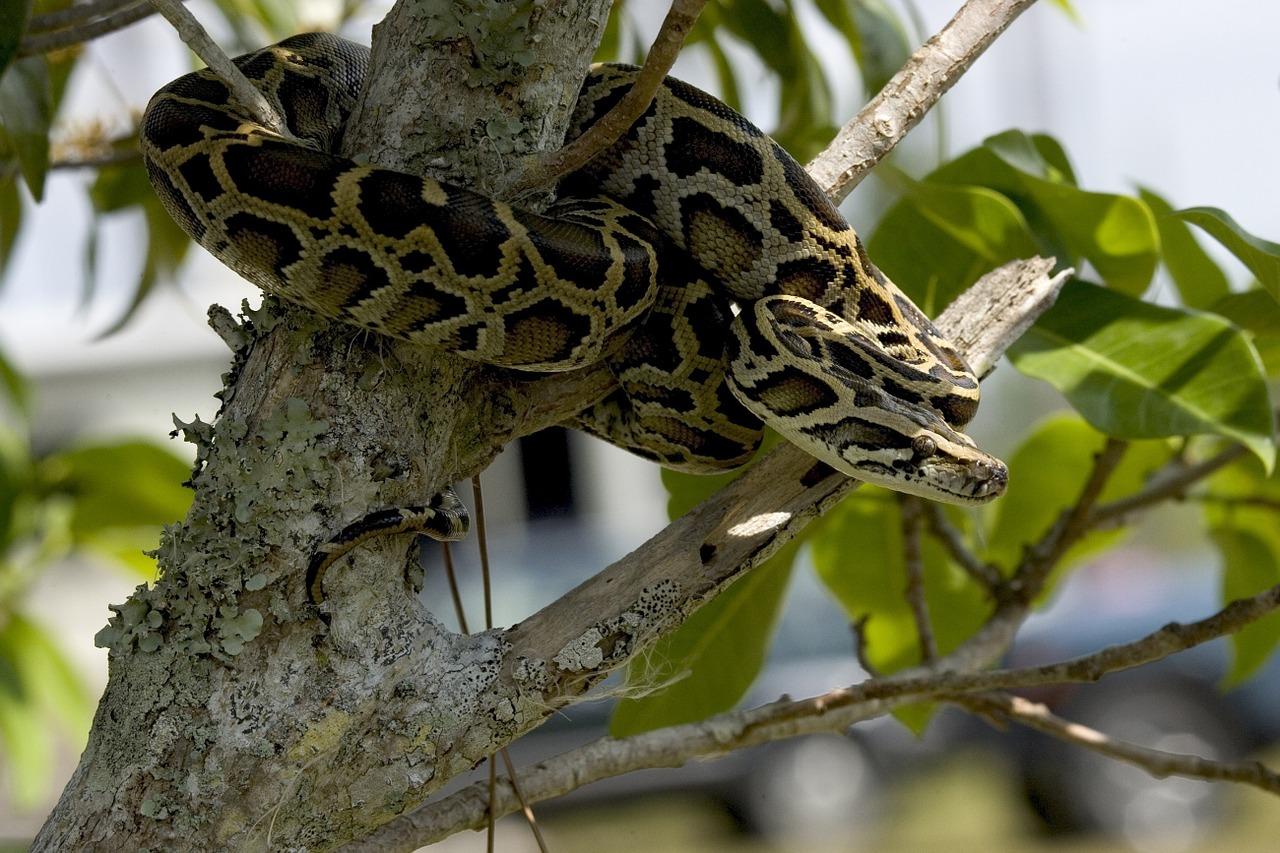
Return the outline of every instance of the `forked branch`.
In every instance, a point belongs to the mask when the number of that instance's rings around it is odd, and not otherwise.
[[[899,706],[930,699],[989,698],[989,692],[1050,684],[1097,681],[1108,674],[1150,662],[1230,634],[1280,608],[1279,585],[1250,598],[1234,602],[1211,616],[1190,624],[1171,624],[1134,642],[1108,648],[1095,654],[1046,666],[973,673],[938,670],[924,674],[915,671],[870,680],[848,688],[798,701],[779,701],[753,709],[717,715],[699,723],[670,727],[623,739],[603,739],[520,770],[524,796],[533,803],[561,795],[588,783],[642,769],[681,766],[692,760],[713,757],[779,738],[823,732],[841,732],[855,723],[883,715]],[[486,804],[484,783],[477,783],[392,822],[357,849],[411,849],[484,824]],[[1276,773],[1259,764],[1219,764],[1194,756],[1178,756],[1111,741],[1113,757],[1134,760],[1155,772],[1243,782],[1280,794]],[[999,711],[1008,713],[1019,723],[1055,728],[1070,724],[1034,709],[1033,703],[1000,701]],[[520,806],[509,787],[498,786],[496,811],[508,814]]]

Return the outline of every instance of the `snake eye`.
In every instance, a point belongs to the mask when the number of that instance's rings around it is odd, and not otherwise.
[[[933,439],[925,435],[921,435],[914,438],[912,442],[912,449],[914,456],[918,459],[928,458],[936,454],[937,450],[937,445]]]

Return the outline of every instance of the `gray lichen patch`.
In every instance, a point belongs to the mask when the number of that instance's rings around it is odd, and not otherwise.
[[[643,590],[630,606],[616,616],[596,624],[567,644],[553,657],[553,662],[565,673],[589,672],[608,668],[627,659],[636,645],[645,643],[665,626],[678,620],[681,614],[681,585],[674,580],[665,579]]]
[[[535,36],[531,34],[531,21],[544,5],[544,0],[430,0],[420,5],[425,17],[424,34],[434,39],[445,40],[461,39],[468,43],[472,59],[469,83],[476,87],[494,84],[521,74],[535,59]]]
[[[268,588],[276,575],[270,568],[272,551],[283,545],[298,548],[299,519],[305,519],[319,496],[332,487],[334,446],[324,438],[330,424],[313,416],[304,399],[286,398],[254,425],[228,410],[213,426],[197,417],[187,423],[175,417],[176,431],[197,447],[197,465],[190,484],[198,495],[186,520],[165,528],[156,552],[161,578],[152,586],[140,586],[126,604],[111,607],[114,615],[97,637],[98,644],[118,652],[133,649],[149,654],[170,643],[184,655],[206,655],[226,661],[240,654],[264,629],[262,606],[280,616],[279,595]],[[215,466],[211,460],[222,451],[233,455]]]

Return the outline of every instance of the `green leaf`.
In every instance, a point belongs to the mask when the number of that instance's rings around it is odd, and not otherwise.
[[[51,717],[60,723],[76,751],[82,748],[89,727],[92,705],[86,689],[46,632],[19,614],[11,613],[0,631],[0,708],[0,748],[8,768],[16,800],[20,806],[30,808],[50,792],[54,729],[48,724]]]
[[[15,57],[31,11],[31,0],[8,0],[0,5],[0,74],[3,74]]]
[[[5,272],[12,257],[12,253],[21,225],[23,209],[20,189],[15,178],[0,178],[0,283],[2,283]],[[4,163],[0,162],[0,168]]]
[[[4,352],[0,349],[0,388],[21,414],[25,415],[29,412],[30,400],[30,393],[25,379],[17,372],[6,358]]]
[[[151,189],[144,166],[131,163],[102,169],[90,190],[90,197],[97,214],[111,214],[140,206],[147,227],[148,243],[141,276],[128,308],[100,337],[107,337],[123,328],[159,282],[173,277],[191,246],[191,241],[164,209]]]
[[[37,711],[0,689],[0,755],[3,755],[14,799],[19,808],[30,809],[36,806],[49,790],[53,763],[53,747],[51,735]]]
[[[1272,543],[1246,530],[1230,526],[1218,526],[1211,529],[1211,536],[1223,559],[1222,596],[1224,603],[1255,595],[1280,583],[1280,559]],[[1230,635],[1233,654],[1232,666],[1225,679],[1227,686],[1238,685],[1257,672],[1280,642],[1280,612],[1274,612]]]
[[[1023,373],[1048,382],[1064,394],[1076,410],[1097,429],[1119,438],[1149,438],[1212,433],[1243,442],[1270,470],[1275,456],[1272,409],[1260,357],[1244,334],[1221,317],[1153,305],[1095,285],[1073,280],[1062,291],[1057,303],[1009,351],[1014,365]]]
[[[1009,131],[986,139],[983,144],[934,171],[928,178],[936,182],[987,186],[1010,198],[1020,209],[1042,241],[1044,253],[1055,255],[1060,262],[1074,264],[1080,256],[1088,260],[1110,287],[1138,296],[1150,283],[1158,258],[1159,240],[1152,212],[1140,201],[1125,196],[1084,191],[1076,187],[1059,144],[1047,137],[1031,137],[1019,131]]]
[[[1211,306],[1212,311],[1230,320],[1249,334],[1262,359],[1268,375],[1272,377],[1280,376],[1280,304],[1265,291],[1255,289],[1241,293],[1233,293],[1225,296]]]
[[[987,529],[983,559],[1002,567],[1006,574],[1020,561],[1025,549],[1041,539],[1063,511],[1074,505],[1091,470],[1093,458],[1104,446],[1106,437],[1073,414],[1056,414],[1038,424],[1008,460],[1010,472],[1008,492],[982,510]],[[1168,461],[1173,451],[1162,441],[1139,441],[1131,444],[1103,490],[1100,501],[1107,502],[1127,496],[1141,489],[1150,474]],[[1116,543],[1125,533],[1123,529],[1093,530],[1065,554],[1059,565],[1061,570]]]
[[[1025,220],[1015,205],[999,193],[982,187],[936,184],[925,181],[913,183],[907,191],[909,197],[916,202],[921,214],[948,236],[971,251],[992,268],[1012,259],[1025,257],[1035,252],[1035,245]]]
[[[865,486],[852,493],[818,521],[808,539],[817,573],[853,622],[865,617],[866,656],[882,672],[892,672],[921,662],[915,622],[903,592],[907,585],[899,497],[883,489]],[[931,536],[921,539],[926,598],[939,651],[946,655],[978,630],[990,610],[990,602],[970,577],[952,563]],[[957,513],[952,519],[962,525],[965,517]]]
[[[1189,227],[1174,215],[1174,209],[1166,200],[1149,189],[1139,187],[1139,196],[1151,209],[1155,215],[1161,242],[1163,260],[1185,305],[1204,310],[1229,293],[1229,283],[1225,274],[1197,242]]]
[[[24,697],[45,715],[51,715],[59,723],[77,751],[83,747],[93,713],[93,702],[85,685],[48,632],[34,622],[19,614],[11,614],[3,630],[5,640],[0,646],[12,666],[24,683]]]
[[[621,32],[623,20],[626,13],[624,0],[620,0],[611,5],[603,34],[596,50],[593,60],[595,62],[614,62],[619,61],[619,53],[621,42]]]
[[[713,34],[704,43],[713,64],[717,77],[720,99],[733,109],[740,112],[742,108],[742,100],[735,70],[718,38]]]
[[[618,702],[610,726],[610,736],[623,737],[666,726],[698,721],[733,707],[744,696],[761,669],[778,620],[797,547],[792,542],[767,561],[745,575],[696,612],[673,633],[658,641],[646,654],[634,658],[628,669],[627,686],[628,690],[655,690],[647,695]]]
[[[53,98],[47,65],[43,57],[31,57],[14,62],[0,77],[0,122],[9,146],[16,154],[21,172],[32,195],[36,201],[42,200],[45,179],[49,164],[49,135],[53,114]]]
[[[180,484],[190,476],[190,465],[163,448],[140,440],[78,448],[49,456],[42,464],[44,478],[54,488],[71,496],[74,502],[72,529],[79,536],[109,528],[129,528],[143,526],[157,526],[179,520],[191,503],[192,494]]]
[[[1053,5],[1057,7],[1069,16],[1071,20],[1078,25],[1083,23],[1083,19],[1070,0],[1052,0]]]
[[[817,0],[816,5],[823,17],[841,34],[854,57],[861,73],[864,90],[869,94],[877,93],[906,61],[911,51],[904,28],[896,15],[881,0]]]
[[[1024,216],[1010,200],[996,191],[976,186],[938,183],[928,181],[903,181],[905,195],[886,213],[867,246],[879,266],[929,315],[934,316],[985,273],[1007,261],[1036,254],[1037,247]]]
[[[1280,300],[1280,244],[1257,237],[1244,230],[1230,215],[1220,209],[1209,207],[1197,207],[1177,211],[1174,215],[1201,228],[1237,257],[1257,278],[1260,284],[1278,300]]]

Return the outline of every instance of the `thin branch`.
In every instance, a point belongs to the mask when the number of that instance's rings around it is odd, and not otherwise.
[[[1280,499],[1257,495],[1223,495],[1210,493],[1194,496],[1190,498],[1202,503],[1234,508],[1242,507],[1275,511],[1280,511]]]
[[[1004,586],[1004,579],[996,566],[981,560],[967,547],[962,534],[948,519],[942,506],[934,502],[925,502],[924,506],[925,518],[929,531],[943,546],[951,557],[969,576],[989,593],[994,595]]]
[[[644,769],[681,766],[692,760],[713,757],[767,741],[816,732],[841,732],[857,722],[883,715],[900,706],[932,698],[956,699],[960,694],[1051,684],[1094,681],[1109,673],[1138,666],[1237,631],[1280,607],[1280,585],[1253,597],[1234,602],[1206,619],[1191,624],[1171,624],[1132,643],[1105,649],[1095,654],[1047,666],[974,673],[915,670],[798,701],[779,701],[752,709],[719,714],[699,723],[663,728],[625,739],[605,738],[520,770],[526,799],[537,802],[572,791],[588,783]],[[366,841],[361,849],[396,849],[431,843],[459,831],[484,825],[486,806],[484,783],[477,783],[392,822]],[[510,789],[499,785],[497,810],[503,815],[518,807]]]
[[[866,629],[871,614],[865,613],[853,621],[850,626],[853,635],[855,655],[859,665],[868,676],[874,678],[881,677],[882,673],[876,665],[870,660],[868,652],[868,641]]]
[[[1042,539],[1029,550],[1008,585],[1013,598],[1022,602],[1030,602],[1038,596],[1050,574],[1067,550],[1088,532],[1091,527],[1092,510],[1113,473],[1123,458],[1128,446],[1126,441],[1108,437],[1104,446],[1095,457],[1089,476],[1076,501],[1059,518]]]
[[[1147,487],[1134,495],[1097,507],[1088,518],[1088,525],[1093,528],[1117,523],[1133,512],[1167,500],[1182,497],[1189,488],[1234,461],[1248,454],[1248,448],[1241,444],[1236,444],[1201,462],[1186,466],[1177,464],[1162,476],[1154,477]]]
[[[131,25],[153,14],[157,10],[144,0],[121,6],[118,11],[100,18],[70,27],[25,36],[19,45],[18,56],[22,57],[47,53],[101,37]]]
[[[32,16],[27,24],[27,31],[33,33],[55,30],[114,13],[126,7],[145,2],[145,0],[90,0],[90,2],[76,3],[58,10]]]
[[[649,106],[676,58],[707,0],[674,0],[651,47],[637,78],[626,95],[577,139],[555,151],[540,155],[511,187],[508,194],[514,198],[550,184],[583,166],[599,153],[614,144],[640,117]]]
[[[486,520],[480,474],[476,474],[471,481],[476,519],[476,529],[482,580],[485,624],[486,630],[493,629],[492,596],[490,566],[487,539]]]
[[[472,477],[473,500],[476,518],[476,527],[483,586],[483,600],[486,631],[493,628],[491,578],[484,504],[481,478],[478,474]],[[508,751],[504,746],[499,753],[507,769],[510,784],[519,802],[529,828],[541,853],[550,853],[531,806],[524,796]],[[494,803],[497,780],[495,759],[492,754],[488,760],[488,803]],[[495,825],[496,815],[494,809],[489,807],[487,821],[487,848],[492,853],[496,839]],[[464,618],[455,584],[453,589],[460,624]],[[452,584],[453,578],[451,573],[450,578]]]
[[[960,78],[973,63],[1020,14],[1033,4],[1036,0],[968,0],[944,28],[916,51],[877,95],[839,131],[832,143],[808,165],[808,171],[836,202],[842,200],[857,184],[923,117],[927,112]]]
[[[260,124],[284,138],[294,139],[282,118],[261,93],[212,39],[199,21],[179,0],[150,0],[153,6],[169,21],[185,44],[231,89],[232,95]]]
[[[137,150],[120,150],[93,156],[55,160],[49,164],[49,171],[63,170],[92,169],[128,164],[141,160],[141,152]]]
[[[505,748],[499,751],[507,772],[507,780],[514,794],[539,849],[540,853],[549,853],[549,849],[541,832],[540,826],[532,809],[531,802],[525,794],[519,781],[519,775],[510,757],[509,751]],[[489,787],[489,803],[494,802],[495,788]]]
[[[938,657],[938,651],[929,616],[924,581],[924,567],[921,545],[923,502],[920,498],[902,494],[899,498],[903,541],[904,566],[906,577],[905,597],[911,609],[916,627],[922,662],[932,664]]]
[[[1007,694],[989,694],[959,698],[957,703],[976,711],[995,714],[1058,739],[1099,753],[1141,768],[1156,778],[1176,776],[1213,781],[1228,781],[1255,786],[1270,793],[1280,795],[1280,775],[1257,761],[1235,762],[1218,761],[1194,755],[1168,752],[1114,739],[1096,729],[1056,716],[1045,705]]]
[[[459,629],[463,634],[470,633],[466,619],[464,607],[460,597],[460,592],[449,542],[441,542],[443,562],[455,612],[459,625]]]

